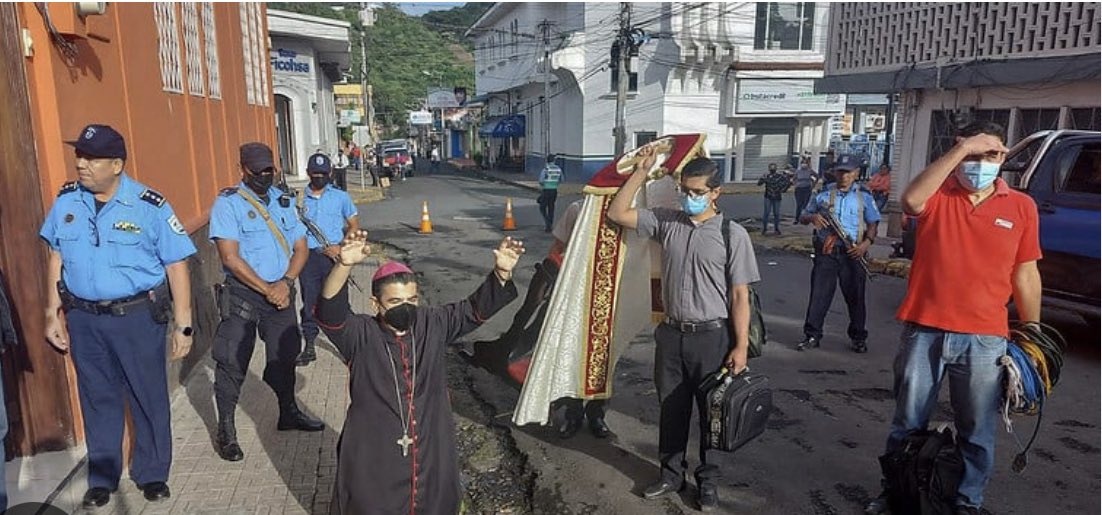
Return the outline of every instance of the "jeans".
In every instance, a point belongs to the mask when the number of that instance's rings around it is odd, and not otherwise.
[[[875,201],[878,211],[882,213],[888,201],[889,197],[888,193],[875,192],[872,195]]]
[[[798,187],[794,189],[796,211],[795,218],[798,220],[800,216],[810,199],[811,198],[812,190],[811,186],[805,187]]]
[[[764,210],[762,220],[762,234],[766,232],[771,212],[773,216],[774,230],[779,233],[780,231],[780,224],[779,220],[780,214],[780,206],[781,198],[773,199],[766,197],[764,200]]]
[[[2,374],[0,374],[0,512],[6,511],[8,504],[8,499],[6,487],[6,477],[4,464],[6,463],[6,452],[4,444],[8,431],[8,420],[3,385]]]
[[[942,380],[947,376],[958,441],[965,467],[957,498],[957,505],[982,506],[983,492],[994,468],[996,430],[1000,416],[999,412],[1002,394],[1002,369],[998,363],[1007,350],[1007,340],[999,336],[954,333],[907,322],[903,330],[900,347],[894,363],[896,407],[886,447],[888,452],[895,450],[910,431],[925,429],[935,407]]]

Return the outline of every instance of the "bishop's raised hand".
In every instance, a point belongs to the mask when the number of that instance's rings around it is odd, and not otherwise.
[[[507,274],[511,274],[517,263],[520,257],[525,251],[523,241],[507,237],[502,240],[497,249],[493,250],[495,257],[495,270]]]
[[[363,230],[360,230],[349,233],[342,243],[338,257],[338,262],[343,265],[350,266],[360,263],[370,255],[370,247],[367,243],[367,231]]]

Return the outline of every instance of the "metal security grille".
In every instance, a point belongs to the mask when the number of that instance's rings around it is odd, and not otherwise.
[[[1102,34],[1099,22],[1099,3],[1090,2],[900,3],[867,3],[845,2],[831,5],[833,23],[828,62],[828,74],[835,71],[855,73],[891,70],[915,64],[1051,55],[1073,55],[1098,51]]]
[[[1010,125],[1011,109],[983,109],[979,110],[936,110],[931,113],[930,142],[928,162],[933,162],[952,148],[955,144],[957,131],[969,123],[990,121],[999,124],[1005,129]],[[1015,137],[1010,137],[1009,141],[1016,141]]]
[[[221,99],[220,76],[218,51],[216,25],[214,14],[214,7],[212,3],[207,2],[202,4],[202,21],[204,44],[204,52],[206,63],[208,92],[211,99]]]
[[[158,32],[158,49],[163,91],[178,93],[183,93],[183,79],[181,66],[179,36],[176,7],[174,3],[158,2],[154,4],[154,14]]]
[[[183,18],[185,50],[187,69],[188,92],[192,95],[199,96],[205,96],[205,82],[202,70],[202,56],[200,42],[198,8],[194,2],[186,2],[180,4]]]

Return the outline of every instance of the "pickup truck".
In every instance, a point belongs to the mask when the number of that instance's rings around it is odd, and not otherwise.
[[[1037,204],[1039,215],[1039,233],[1043,256],[1038,265],[1042,278],[1043,294],[1042,303],[1045,308],[1059,310],[1079,315],[1096,330],[1099,326],[1102,282],[1102,262],[1100,258],[1102,223],[1102,200],[1100,174],[1100,133],[1091,131],[1056,130],[1038,132],[1025,138],[1011,148],[1001,169],[1001,176],[1008,184],[1032,197]],[[903,242],[897,249],[897,255],[913,258],[914,236],[917,220],[908,216],[904,223]]]
[[[1078,314],[1097,328],[1100,316],[1100,290],[1102,286],[1102,271],[1100,257],[1102,221],[1102,181],[1100,177],[1100,132],[1058,130],[1037,132],[1012,147],[1001,169],[1005,181],[1034,198],[1039,212],[1039,229],[1043,258],[1038,264],[1042,277],[1044,306]]]

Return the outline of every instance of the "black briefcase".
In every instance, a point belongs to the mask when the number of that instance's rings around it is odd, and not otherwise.
[[[724,369],[709,376],[701,383],[700,388],[706,395],[708,409],[706,415],[708,417],[707,432],[704,436],[706,448],[724,451],[734,451],[761,435],[765,430],[772,407],[772,394],[767,376],[762,374],[752,374],[748,369],[737,375],[731,375]]]

